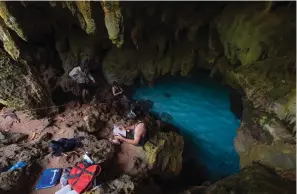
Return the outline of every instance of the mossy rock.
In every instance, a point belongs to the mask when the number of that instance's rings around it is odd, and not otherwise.
[[[34,70],[29,68],[28,64],[24,61],[20,63],[13,60],[4,52],[0,50],[0,103],[9,107],[13,107],[19,110],[26,110],[27,113],[40,114],[46,114],[52,112],[56,109],[47,108],[53,106],[52,100],[50,95],[45,86],[43,85],[39,76]]]
[[[118,47],[120,48],[124,42],[124,33],[123,18],[120,5],[118,1],[102,1],[101,4],[103,8],[105,15],[105,23],[109,36],[109,38],[112,42],[114,44]]]
[[[264,164],[274,169],[283,171],[286,170],[292,170],[296,169],[296,156],[295,158],[296,149],[295,145],[290,144],[282,142],[283,141],[279,140],[269,145],[265,144],[256,144],[251,147],[251,149],[244,152],[240,152],[239,154],[240,158],[240,167],[244,167],[250,164],[254,161],[259,161]]]
[[[221,73],[227,76],[227,82],[233,86],[240,86],[245,92],[248,99],[253,103],[254,107],[264,111],[270,114],[275,114],[277,118],[291,125],[296,124],[296,113],[295,109],[296,105],[296,77],[295,73],[296,69],[295,64],[296,59],[295,40],[296,25],[294,25],[295,15],[290,12],[283,10],[265,12],[263,7],[263,11],[255,12],[255,10],[261,9],[261,4],[255,4],[244,7],[245,3],[235,5],[227,5],[215,21],[219,36],[224,48],[225,55],[231,65],[236,65],[238,66]]]
[[[224,46],[225,56],[227,56],[231,63],[235,63],[238,58],[242,65],[248,65],[258,60],[263,60],[267,58],[272,58],[277,56],[282,57],[287,56],[294,57],[294,47],[295,34],[293,22],[288,18],[293,17],[294,13],[290,15],[285,12],[272,12],[266,13],[253,11],[258,8],[254,6],[247,6],[241,9],[240,9],[234,5],[228,5],[224,10],[221,15],[218,16],[216,23],[220,38]]]
[[[296,187],[295,182],[290,181],[283,178],[276,174],[276,172],[270,168],[264,165],[258,163],[254,163],[244,168],[237,174],[233,175],[215,183],[207,188],[205,191],[206,194],[232,194],[236,193],[245,194],[291,194],[295,193]]]
[[[182,168],[182,155],[184,146],[184,142],[183,137],[173,132],[167,132],[169,133],[161,132],[157,132],[157,134],[151,138],[150,139],[144,146],[144,148],[146,155],[147,162],[150,168],[160,173],[166,173],[170,174],[177,175],[179,174]]]
[[[76,5],[79,11],[82,15],[85,21],[86,25],[84,30],[85,30],[87,34],[94,34],[96,31],[96,25],[94,19],[92,18],[91,1],[75,1]],[[71,6],[71,4],[67,3],[66,4],[70,9],[73,13],[73,6]]]
[[[16,44],[15,40],[14,40],[9,31],[7,27],[2,18],[0,18],[0,40],[2,40],[4,49],[5,49],[8,54],[15,60],[19,59],[20,54],[20,50]]]
[[[134,79],[138,77],[139,74],[138,65],[136,52],[133,50],[124,50],[116,48],[113,48],[104,59],[102,69],[103,67],[103,72],[108,82],[111,83],[114,81],[116,81],[121,84],[129,85],[133,83]]]
[[[26,41],[27,41],[27,38],[21,25],[17,20],[11,13],[9,9],[9,6],[7,6],[7,2],[3,1],[1,1],[0,4],[0,16],[3,20],[8,28],[12,29],[19,37]]]

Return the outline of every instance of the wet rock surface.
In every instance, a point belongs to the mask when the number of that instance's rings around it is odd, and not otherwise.
[[[194,187],[189,190],[185,191],[184,194],[220,194],[243,193],[241,194],[253,193],[257,194],[264,193],[272,193],[270,194],[285,193],[290,194],[295,192],[296,186],[294,181],[284,178],[280,176],[272,169],[264,165],[258,163],[254,163],[242,169],[238,174],[228,177],[209,186],[198,186]]]
[[[250,165],[254,161],[258,161],[279,171],[283,171],[296,169],[296,160],[295,155],[296,149],[295,144],[295,138],[291,132],[276,120],[274,119],[269,120],[269,118],[258,111],[245,104],[245,108],[243,114],[243,116],[240,128],[238,129],[237,136],[234,141],[235,147],[240,157],[240,166],[243,167]]]
[[[159,132],[149,140],[144,146],[146,157],[149,167],[155,170],[159,171],[159,173],[178,175],[180,172],[182,168],[182,155],[183,151],[184,143],[183,137],[173,132],[163,133],[165,132]]]

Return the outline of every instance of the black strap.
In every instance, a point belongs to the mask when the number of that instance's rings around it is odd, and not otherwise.
[[[96,174],[91,172],[90,172],[85,169],[89,167],[90,166],[85,166],[84,164],[84,168],[79,167],[77,163],[74,167],[75,168],[79,169],[81,172],[77,174],[73,175],[69,175],[68,178],[68,179],[72,179],[77,178],[76,181],[71,185],[75,185],[79,179],[79,178],[82,174],[84,172],[88,174],[93,176],[94,175]]]
[[[144,122],[140,121],[138,121],[134,126],[134,131],[138,125]]]

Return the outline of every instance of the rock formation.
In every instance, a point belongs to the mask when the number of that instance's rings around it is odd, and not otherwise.
[[[147,161],[150,168],[153,169],[159,173],[165,174],[178,175],[180,172],[182,168],[182,155],[184,146],[184,142],[183,138],[179,135],[173,132],[166,133],[162,132],[159,132],[149,140],[144,146]]]
[[[139,80],[151,83],[163,75],[177,75],[190,76],[192,72],[202,68],[211,71],[210,76],[221,76],[224,83],[244,91],[244,112],[237,137],[234,142],[244,173],[251,167],[243,168],[257,161],[275,169],[280,175],[283,171],[296,169],[295,149],[296,117],[296,33],[295,2],[236,2],[232,3],[216,2],[152,2],[148,3],[107,1],[97,2],[90,1],[74,2],[0,2],[0,39],[3,44],[0,45],[0,104],[44,116],[56,110],[48,107],[54,106],[54,96],[66,94],[80,96],[80,88],[68,76],[69,71],[76,66],[87,67],[94,72],[96,78],[101,79],[100,88],[107,87],[105,81],[109,83],[115,81],[128,86]],[[168,155],[173,138],[179,148],[183,147],[183,140],[176,134],[159,132],[146,147],[149,164],[169,173],[178,174],[181,169],[181,159],[182,149],[177,149]],[[104,126],[93,121],[100,117],[90,115],[87,119],[88,132],[93,132]],[[273,178],[269,180],[283,186],[288,184]],[[208,190],[212,193],[220,193],[215,186]],[[106,124],[111,118],[100,118]],[[225,180],[239,180],[231,177]],[[107,148],[114,152],[108,145],[104,143]],[[229,185],[233,188],[238,188],[233,184]],[[163,157],[162,161],[157,157]]]
[[[24,61],[20,62],[15,61],[9,57],[6,53],[0,50],[0,83],[1,87],[0,98],[0,103],[9,107],[14,107],[18,109],[22,109],[29,110],[29,112],[34,113],[40,114],[51,113],[49,107],[53,106],[50,94],[49,94],[41,80],[40,76],[35,72],[33,68]],[[42,110],[34,109],[36,110],[30,110],[32,108],[41,108],[46,107]]]
[[[273,194],[282,193],[294,193],[296,188],[295,187],[295,182],[287,180],[277,175],[274,171],[266,166],[254,163],[242,169],[240,173],[237,174],[222,180],[208,187],[204,186],[198,186],[191,189],[183,193],[186,194],[221,194],[242,193],[242,194],[253,193],[257,194],[264,193],[269,193]]]
[[[124,32],[123,17],[121,13],[121,9],[119,1],[101,1],[101,4],[104,11],[105,19],[104,17],[106,27],[109,35],[109,38],[112,42],[114,44],[118,47],[121,47],[124,42]]]

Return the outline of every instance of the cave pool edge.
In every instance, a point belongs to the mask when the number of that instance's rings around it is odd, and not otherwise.
[[[185,138],[184,160],[189,161],[204,168],[207,178],[213,182],[234,174],[239,172],[239,157],[234,147],[234,140],[238,128],[240,124],[240,119],[236,118],[230,109],[230,90],[225,86],[221,84],[218,80],[210,78],[205,72],[199,72],[190,78],[179,76],[166,76],[158,80],[153,87],[145,86],[137,87],[133,96],[133,100],[149,100],[153,102],[153,106],[151,112],[162,120],[167,122],[179,128],[181,135]]]

